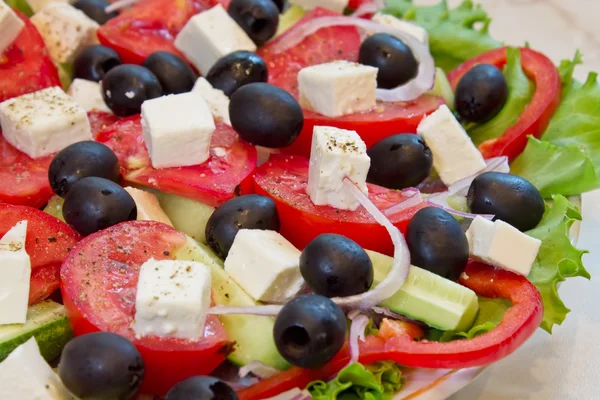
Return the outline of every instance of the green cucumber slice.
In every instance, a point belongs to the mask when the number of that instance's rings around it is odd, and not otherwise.
[[[445,73],[441,68],[436,68],[434,86],[427,94],[439,96],[443,98],[450,109],[454,111],[455,102],[454,93]]]
[[[54,195],[48,202],[46,206],[43,211],[59,219],[64,222],[64,218],[62,210],[64,201],[64,199],[56,195]]]
[[[297,5],[291,5],[284,13],[279,16],[279,22],[277,31],[274,37],[276,37],[284,32],[292,26],[304,16],[306,12],[303,8]]]

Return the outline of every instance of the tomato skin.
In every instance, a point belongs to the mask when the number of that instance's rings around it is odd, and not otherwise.
[[[529,48],[521,48],[521,65],[527,76],[535,82],[536,87],[533,97],[515,124],[507,129],[502,136],[485,141],[478,146],[485,159],[502,156],[507,156],[510,162],[519,155],[526,147],[528,134],[538,138],[542,135],[549,123],[561,100],[561,81],[556,66],[544,55]],[[506,47],[489,51],[460,65],[448,74],[448,78],[454,90],[461,78],[474,66],[481,63],[493,64],[501,70],[507,62]]]

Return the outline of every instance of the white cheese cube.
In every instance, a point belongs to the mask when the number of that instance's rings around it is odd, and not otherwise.
[[[391,15],[378,12],[370,18],[375,22],[394,28],[399,30],[415,38],[424,44],[428,44],[429,39],[427,32],[424,28],[419,25],[415,23],[397,18]]]
[[[97,82],[76,78],[71,84],[68,90],[68,94],[73,98],[75,102],[81,106],[84,110],[89,111],[94,109],[102,112],[113,113],[104,102],[101,91],[101,85]]]
[[[314,126],[313,133],[309,169],[307,192],[315,205],[329,205],[336,208],[354,210],[360,205],[352,193],[346,189],[342,180],[347,177],[357,185],[363,192],[367,193],[366,179],[370,165],[370,159],[366,152],[366,145],[355,131],[346,130],[325,126]]]
[[[206,75],[217,60],[230,53],[239,50],[256,51],[257,47],[244,31],[229,15],[222,5],[218,4],[212,8],[196,15],[189,20],[176,38],[174,44],[194,65],[202,75]]]
[[[24,23],[10,7],[2,0],[0,0],[0,56],[13,42],[19,35],[24,26]]]
[[[2,392],[1,399],[59,400],[75,399],[65,387],[57,375],[43,358],[41,354],[37,343],[35,337],[31,337],[29,340],[22,344],[10,353],[6,359],[0,363],[0,385],[2,388]]]
[[[474,219],[466,233],[469,244],[470,253],[471,257],[500,268],[508,270],[521,275],[527,276],[530,272],[538,252],[541,245],[541,241],[535,238],[529,236],[503,221],[497,220],[493,222],[479,216]]]
[[[39,11],[44,8],[47,4],[54,3],[70,3],[73,1],[67,0],[26,0],[27,3],[33,11],[34,13]]]
[[[62,3],[50,3],[45,6],[31,18],[31,21],[36,27],[42,36],[52,58],[57,63],[72,63],[82,50],[89,45],[97,43],[97,39],[96,32],[99,27],[98,23],[88,17],[86,14],[67,3]]]
[[[201,95],[196,92],[190,92],[174,95],[165,96],[146,101],[142,104],[141,113],[142,119],[143,137],[149,152],[153,167],[158,168],[197,165],[206,161],[210,155],[210,144],[212,135],[216,127],[209,107]]]
[[[312,0],[290,0],[290,4],[299,6],[305,10],[311,10],[317,7],[322,7],[336,12],[342,14],[347,6],[348,6],[349,0]]]
[[[203,335],[204,327],[211,301],[211,277],[209,267],[202,263],[190,261],[149,259],[141,266],[137,288],[135,320],[132,324],[137,337],[149,336],[168,337],[196,340]]]
[[[299,269],[299,261],[301,252],[293,246],[290,242],[277,232],[269,230],[254,230],[242,229],[236,235],[224,264],[225,270],[248,294],[256,300],[275,303],[282,303],[297,294],[304,282]]]
[[[161,207],[159,202],[156,196],[149,192],[128,186],[123,189],[129,193],[136,203],[137,213],[137,220],[145,220],[162,222],[173,227],[172,223],[167,215]]]
[[[2,127],[4,138],[12,145],[32,158],[43,157],[59,151],[67,146],[80,141],[92,140],[91,128],[86,111],[75,103],[73,99],[56,86],[10,99],[0,103],[0,123]]]
[[[0,325],[9,324],[22,324],[26,322],[26,318],[30,285],[31,267],[30,258],[25,249],[25,242],[27,231],[27,220],[19,222],[6,233],[0,240]]]
[[[229,114],[229,99],[222,90],[216,89],[203,77],[197,79],[192,91],[200,94],[208,104],[214,117],[221,120],[229,125],[231,125]]]
[[[376,106],[377,68],[347,61],[335,61],[303,68],[298,75],[298,83],[300,102],[301,106],[315,111],[326,116],[335,117],[369,110]]]
[[[431,150],[433,157],[433,165],[446,187],[462,179],[475,174],[485,168],[486,164],[481,154],[463,128],[446,105],[442,105],[434,112],[422,120],[417,129],[417,133],[422,137]]]

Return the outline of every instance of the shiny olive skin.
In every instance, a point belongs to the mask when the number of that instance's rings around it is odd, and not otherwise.
[[[117,157],[113,151],[104,144],[92,141],[81,141],[68,146],[55,155],[50,165],[48,174],[50,185],[55,193],[61,197],[65,197],[71,187],[82,178],[93,176],[108,179],[114,182],[118,182],[120,177],[120,165]]]
[[[73,77],[91,81],[100,82],[108,71],[122,64],[122,62],[118,54],[112,49],[108,47],[100,45],[93,45],[87,47],[78,55],[73,64]]]
[[[253,144],[269,148],[280,148],[289,146],[297,137],[303,126],[304,118],[302,109],[294,97],[284,90],[268,83],[253,83],[244,86],[234,92],[230,99],[229,112],[232,125],[241,138]]]
[[[371,260],[363,248],[355,242],[348,238],[337,234],[322,234],[311,241],[301,253],[300,262],[300,271],[305,281],[313,292],[329,298],[350,296],[366,292],[371,287],[373,280],[373,268]]]
[[[367,178],[368,182],[392,189],[402,189],[416,186],[427,178],[431,170],[433,159],[431,150],[420,136],[413,134],[397,134],[383,139],[371,147],[367,152],[371,160],[371,164]]]
[[[261,46],[275,35],[279,22],[279,10],[276,4],[271,0],[232,0],[228,8],[229,14],[247,34],[250,38],[257,46]]]
[[[72,186],[66,196],[63,206],[63,215],[66,222],[75,228],[83,237],[122,222],[137,219],[137,208],[135,202],[128,192],[116,183],[107,179],[95,177],[82,178]]]
[[[90,18],[95,21],[100,25],[102,25],[109,21],[109,20],[119,15],[116,11],[109,13],[105,13],[105,8],[111,4],[109,2],[102,0],[78,0],[73,3],[73,7],[74,7],[82,11]]]
[[[197,77],[193,70],[184,59],[168,51],[158,51],[149,55],[141,65],[151,71],[158,79],[163,90],[164,95],[184,93],[191,91],[195,83]]]
[[[268,71],[267,66],[263,59],[256,53],[244,50],[240,50],[228,54],[218,60],[210,69],[206,77],[208,81],[214,88],[222,90],[227,96],[231,96],[236,90],[245,85],[252,83],[268,81]]]
[[[274,2],[278,9],[281,14],[283,12],[286,5],[286,0],[271,0]]]
[[[106,74],[102,80],[102,92],[103,98],[108,107],[118,116],[125,117],[140,113],[142,104],[144,101],[159,97],[163,95],[163,90],[157,77],[151,71],[144,67],[136,65],[127,64],[118,66],[112,69]]]
[[[455,108],[460,117],[465,120],[480,123],[490,120],[500,112],[507,100],[508,94],[508,88],[506,80],[501,70],[490,64],[479,64],[468,71],[460,80],[457,85],[455,92]]]
[[[358,63],[368,65],[378,68],[377,79],[378,88],[391,89],[404,84],[417,76],[418,68],[418,63],[411,49],[395,36],[385,33],[378,33],[371,36],[362,43],[360,47]]]
[[[207,222],[205,234],[208,245],[224,260],[228,254],[237,233],[240,229],[255,229],[279,231],[280,227],[280,223],[279,216],[274,201],[269,197],[253,194],[233,198],[224,203],[216,209]]]
[[[237,400],[238,397],[236,393],[232,388],[222,381],[216,378],[209,376],[194,376],[178,383],[167,393],[165,400]]]
[[[326,297],[315,294],[306,294],[297,296],[284,305],[282,309],[276,317],[273,332],[275,344],[282,357],[292,364],[304,368],[316,368],[321,366],[331,359],[341,348],[344,343],[347,329],[345,313],[338,306]]]
[[[454,281],[458,280],[465,268],[469,257],[469,245],[465,234],[459,222],[450,214],[441,208],[433,207],[427,207],[418,211],[409,222],[406,233],[406,240],[411,256],[411,263],[414,265]]]
[[[122,400],[133,399],[143,380],[145,371],[144,362],[137,348],[128,340],[123,337],[113,333],[103,332],[96,332],[76,337],[67,343],[61,354],[58,370],[61,379],[70,392],[80,399],[109,400]]]
[[[467,195],[467,203],[473,213],[482,214],[493,214],[495,218],[503,221],[513,226],[523,232],[535,228],[542,219],[545,209],[545,204],[542,196],[536,187],[524,178],[507,173],[493,172],[486,172],[477,176],[472,182]]]

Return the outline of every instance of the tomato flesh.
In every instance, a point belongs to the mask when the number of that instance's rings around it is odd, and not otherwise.
[[[141,391],[150,394],[163,395],[176,383],[191,376],[208,374],[224,360],[230,345],[223,327],[216,316],[208,316],[203,337],[196,341],[148,336],[137,339],[131,326],[135,313],[135,302],[140,266],[151,257],[158,260],[169,259],[171,252],[185,243],[185,235],[162,223],[146,221],[132,221],[120,224],[86,237],[72,251],[61,268],[61,290],[68,317],[76,336],[98,331],[106,331],[120,334],[133,342],[141,353],[145,363],[146,372]]]
[[[317,236],[324,233],[335,233],[349,237],[365,248],[389,255],[393,255],[393,245],[385,228],[378,224],[362,206],[353,211],[341,210],[328,206],[315,206],[306,192],[309,162],[308,158],[292,155],[273,155],[269,161],[256,169],[241,185],[242,193],[255,193],[271,197],[275,201],[281,222],[281,234],[297,247],[301,249]],[[380,210],[384,210],[406,199],[401,192],[374,185],[368,184],[369,198]],[[426,206],[426,202],[388,216],[392,223],[404,232],[410,219],[420,209]]]

